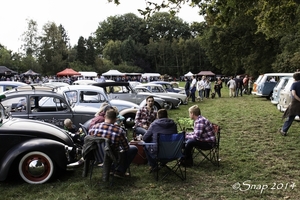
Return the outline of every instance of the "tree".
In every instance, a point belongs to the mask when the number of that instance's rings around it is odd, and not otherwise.
[[[103,55],[105,59],[111,60],[114,64],[115,65],[117,65],[121,63],[122,62],[122,58],[121,49],[122,42],[118,40],[116,41],[112,41],[112,40],[108,42],[108,43],[105,47],[103,51]]]
[[[98,53],[102,53],[102,51],[106,44],[111,40],[115,41],[117,40],[122,41],[126,40],[129,36],[136,42],[138,43],[147,44],[148,40],[149,37],[147,36],[146,27],[145,21],[134,14],[132,13],[128,13],[128,14],[112,16],[108,17],[107,20],[100,22],[98,27],[95,33],[96,37],[95,38],[95,44],[99,51]]]
[[[38,26],[36,21],[27,19],[28,26],[26,31],[23,33],[22,38],[23,36],[22,40],[24,43],[21,47],[24,52],[25,52],[26,56],[31,56],[36,57],[38,53],[39,42],[38,37]]]
[[[157,41],[163,38],[171,42],[172,42],[173,39],[177,39],[181,38],[186,39],[190,37],[191,35],[189,31],[189,25],[181,19],[177,17],[165,12],[160,12],[162,13],[156,13],[152,16],[150,17],[146,20],[148,29],[150,36],[153,40]]]
[[[60,25],[58,28],[54,22],[49,22],[43,26],[43,34],[40,38],[41,45],[41,49],[39,57],[39,62],[42,66],[44,75],[45,74],[55,74],[59,71],[61,71],[67,67],[68,67],[68,55],[67,42],[68,40],[65,32],[63,27]]]
[[[96,53],[95,50],[93,38],[90,35],[86,43],[86,64],[90,66],[94,66],[95,62]]]
[[[85,39],[81,36],[78,41],[77,44],[77,49],[76,60],[82,63],[83,64],[85,64],[86,56],[86,43]]]

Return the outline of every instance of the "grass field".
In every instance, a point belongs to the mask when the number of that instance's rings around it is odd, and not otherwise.
[[[207,161],[200,166],[187,169],[187,180],[183,182],[176,177],[171,176],[161,182],[156,182],[152,174],[148,174],[148,165],[131,165],[132,177],[124,179],[116,179],[113,188],[101,183],[101,169],[96,169],[91,182],[86,178],[82,178],[82,168],[64,174],[48,183],[41,185],[30,185],[19,179],[10,179],[0,183],[1,199],[110,199],[227,199],[296,199],[300,198],[299,181],[300,172],[299,168],[300,152],[299,147],[300,143],[299,130],[300,126],[299,122],[294,122],[286,137],[279,135],[278,130],[283,122],[281,118],[282,114],[266,99],[251,95],[235,98],[228,98],[228,88],[222,88],[223,97],[196,102],[201,107],[202,115],[221,126],[220,157],[220,167],[214,166]],[[190,101],[188,105],[183,105],[178,109],[169,111],[170,118],[188,117],[188,108],[194,104]]]

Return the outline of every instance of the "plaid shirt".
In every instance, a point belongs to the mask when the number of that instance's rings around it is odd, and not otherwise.
[[[98,123],[93,126],[89,129],[89,135],[92,135],[100,137],[104,137],[110,139],[116,151],[119,151],[121,147],[121,149],[126,151],[129,149],[129,145],[127,140],[125,136],[126,134],[124,130],[120,127],[115,125],[104,122],[100,123]]]
[[[153,107],[152,107],[150,111],[147,109],[147,106],[143,106],[142,108],[137,111],[135,119],[135,127],[143,127],[143,125],[147,125],[149,127],[152,122],[156,119],[157,111],[155,111]]]
[[[215,132],[214,134],[212,123],[211,123],[204,117],[200,115],[199,115],[197,119],[195,120],[194,125],[194,132],[186,134],[186,139],[195,139],[199,141],[212,142],[216,142]]]

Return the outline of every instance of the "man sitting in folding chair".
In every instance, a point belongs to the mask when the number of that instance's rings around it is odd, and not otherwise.
[[[184,153],[185,157],[185,159],[183,159],[181,164],[187,167],[189,167],[193,166],[193,157],[192,153],[194,147],[199,147],[199,149],[206,150],[212,149],[216,144],[216,139],[213,128],[213,124],[207,119],[201,115],[201,113],[200,108],[196,105],[195,105],[189,108],[189,116],[193,121],[194,119],[194,131],[186,134],[186,144]]]
[[[136,155],[138,151],[137,147],[133,145],[129,145],[128,140],[127,142],[126,134],[125,130],[117,125],[115,125],[115,123],[117,119],[117,113],[115,109],[110,109],[106,111],[105,117],[105,121],[101,123],[98,123],[93,126],[89,129],[89,135],[92,135],[100,137],[108,138],[111,142],[115,151],[119,153],[120,150],[126,152],[124,153],[125,155],[123,160],[122,158],[122,163],[119,163],[119,166],[114,175],[120,178],[121,178],[125,177],[126,173],[125,173],[128,168]]]
[[[147,143],[153,143],[157,144],[157,138],[159,133],[170,134],[178,133],[177,132],[177,128],[176,124],[173,120],[168,118],[168,115],[167,110],[163,109],[159,109],[157,113],[157,119],[152,122],[149,128],[146,133],[143,137],[143,141]],[[150,168],[149,170],[150,172],[154,171],[158,169],[158,165],[157,167],[156,165],[157,145],[146,145],[145,147],[145,151],[148,162],[149,166],[150,164]]]

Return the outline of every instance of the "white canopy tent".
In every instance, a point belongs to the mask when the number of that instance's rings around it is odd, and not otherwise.
[[[117,70],[110,70],[104,73],[101,74],[104,76],[124,76],[125,74],[126,73],[122,73]]]
[[[88,71],[79,71],[79,72],[83,78],[84,79],[92,78],[96,78],[97,77],[97,73],[96,72]]]
[[[191,72],[189,72],[183,76],[187,76],[185,77],[192,77],[190,76],[195,75]]]

